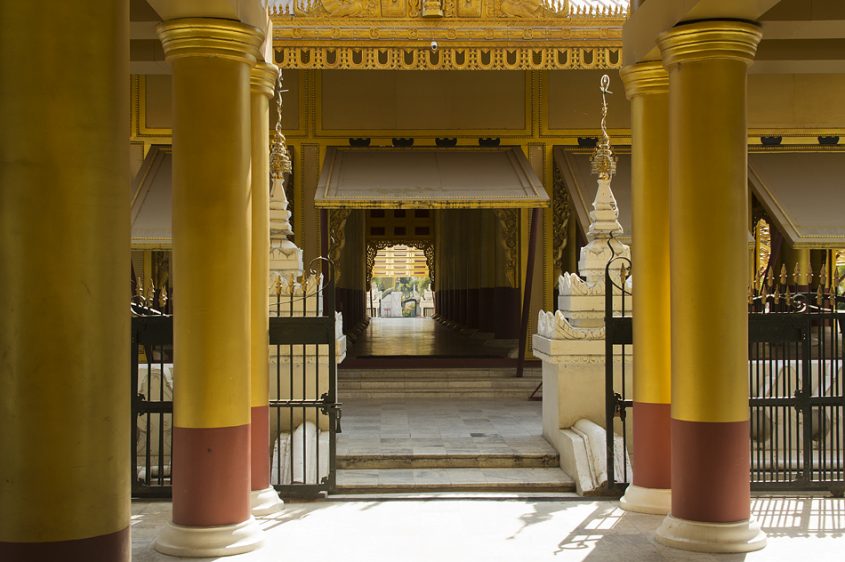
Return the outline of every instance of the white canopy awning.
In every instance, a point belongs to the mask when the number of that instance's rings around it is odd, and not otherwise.
[[[756,196],[782,232],[795,248],[820,248],[845,247],[845,152],[841,148],[836,150],[809,152],[789,152],[782,150],[749,153],[749,182]]]
[[[172,168],[172,154],[170,146],[152,146],[132,183],[131,198],[131,243],[134,248],[169,248],[172,244],[171,172]]]
[[[330,147],[327,152],[315,198],[317,208],[532,208],[549,206],[549,196],[519,147],[474,148],[374,148]]]

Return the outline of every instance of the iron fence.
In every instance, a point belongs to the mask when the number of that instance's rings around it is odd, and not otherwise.
[[[756,281],[749,293],[748,320],[749,347],[748,364],[750,429],[749,444],[751,461],[749,477],[752,491],[827,491],[841,497],[845,489],[845,349],[842,342],[845,325],[845,298],[837,295],[838,275],[830,279],[824,273],[819,275],[815,290],[809,287],[809,280],[794,274],[790,284],[784,267],[776,280],[771,273],[763,280]],[[617,367],[619,354],[624,358],[633,342],[630,295],[624,280],[628,272],[617,263],[622,258],[615,258],[606,269],[605,321],[606,325],[606,427],[614,427],[627,444],[629,416],[627,410],[633,406],[625,382],[625,360]],[[627,471],[616,466],[620,462],[627,463],[627,456],[614,455],[614,432],[607,431],[607,493],[622,494],[628,483]],[[610,273],[615,268],[621,271],[621,280]]]
[[[845,404],[843,369],[845,358],[842,337],[845,320],[842,297],[836,295],[835,283],[827,283],[822,275],[815,291],[788,281],[784,268],[776,283],[771,273],[763,283],[756,283],[749,298],[749,356],[751,485],[753,490],[827,490],[840,497],[845,489],[845,468],[843,464]]]
[[[172,316],[163,315],[152,309],[137,306],[135,313],[146,313],[141,316],[133,316],[131,323],[131,403],[132,409],[131,434],[131,476],[133,497],[158,498],[169,498],[171,494],[171,476],[173,404],[172,400],[173,376],[172,348],[173,334]]]
[[[269,401],[271,432],[267,458],[271,465],[272,483],[283,497],[311,497],[331,491],[335,488],[336,431],[340,428],[340,405],[337,401],[336,366],[336,340],[338,336],[333,285],[323,279],[330,279],[331,267],[326,265],[327,275],[311,275],[297,282],[292,278],[277,279],[269,323],[270,397]],[[151,307],[150,301],[133,297],[131,329],[131,477],[133,498],[171,498],[171,479],[173,405],[173,317]]]

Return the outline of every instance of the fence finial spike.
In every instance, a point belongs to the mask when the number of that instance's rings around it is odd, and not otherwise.
[[[820,272],[820,276],[819,283],[823,285],[826,288],[828,285],[829,280],[828,269],[828,265],[826,260],[822,265]]]
[[[274,292],[276,297],[280,297],[282,288],[281,281],[281,275],[277,274],[275,275],[274,284]]]
[[[769,267],[767,272],[766,279],[766,284],[770,291],[773,286],[773,276],[772,269],[773,268]]]
[[[781,269],[779,279],[780,284],[785,286],[786,284],[787,286],[787,269],[785,263],[783,263]]]
[[[792,304],[792,296],[789,289],[789,288],[788,284],[786,287],[785,300],[787,307],[790,307]]]
[[[793,284],[797,285],[798,286],[802,285],[801,280],[799,264],[797,261],[793,269],[792,278]]]
[[[167,288],[166,285],[161,288],[158,299],[159,303],[159,309],[163,311],[165,308],[168,298]]]

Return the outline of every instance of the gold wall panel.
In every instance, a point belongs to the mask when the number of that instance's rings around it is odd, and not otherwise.
[[[146,75],[144,93],[146,102],[145,107],[145,122],[148,127],[156,129],[172,129],[172,102],[171,79],[171,75]]]
[[[170,142],[161,140],[172,136],[172,96],[171,75],[133,75],[130,82],[132,95],[131,120],[131,135],[133,139],[149,138],[151,143]],[[286,93],[283,94],[283,126],[286,136],[303,136],[305,132],[304,121],[301,117],[301,105],[304,98],[304,72],[294,69],[284,70]],[[270,124],[274,126],[276,119],[275,103],[271,103]]]
[[[299,245],[303,252],[304,263],[307,264],[320,255],[320,212],[314,205],[314,197],[319,178],[320,162],[320,146],[316,144],[303,144],[300,151],[302,155],[300,173],[302,184],[302,206],[294,211],[294,215],[298,214],[301,218],[301,232],[297,232],[297,239],[301,241]]]
[[[748,79],[748,124],[751,134],[761,135],[772,134],[787,136],[840,133],[845,132],[845,106],[842,102],[845,97],[845,75],[791,74],[749,74]]]
[[[629,136],[630,123],[630,105],[625,97],[622,83],[617,71],[591,70],[575,72],[552,71],[541,74],[541,90],[545,93],[541,97],[541,112],[546,118],[541,120],[541,131],[545,134],[566,130],[575,131],[594,131],[590,136],[595,136],[596,125],[600,120],[600,99],[599,84],[601,76],[606,73],[611,77],[610,90],[615,93],[609,100],[611,109],[606,120],[611,137]],[[618,143],[618,138],[613,139]]]
[[[528,134],[530,127],[530,85],[526,72],[479,72],[321,71],[318,78],[318,88],[321,110],[318,116],[318,134],[336,134],[342,136],[368,136],[372,132],[400,136],[406,132],[422,132],[431,136],[448,136],[449,131],[467,135],[476,133],[483,136],[489,135],[494,131],[505,131],[511,134]]]

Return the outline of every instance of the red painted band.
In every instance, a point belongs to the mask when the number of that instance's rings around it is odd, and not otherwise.
[[[269,419],[269,407],[265,406],[251,407],[251,423],[250,427],[251,443],[251,491],[263,490],[270,486]]]
[[[215,428],[173,428],[173,523],[184,526],[221,526],[241,523],[250,517],[250,425]]]
[[[633,483],[640,487],[656,489],[671,489],[671,455],[670,450],[671,404],[644,403],[634,401],[633,406]]]
[[[722,523],[748,520],[750,516],[750,479],[749,422],[694,422],[671,419],[672,470],[672,504],[671,513],[674,517],[692,521]]]
[[[131,556],[130,531],[128,527],[120,531],[114,533],[81,539],[49,542],[28,542],[24,543],[6,542],[0,542],[0,560],[20,562],[71,561],[100,562],[130,562]]]

